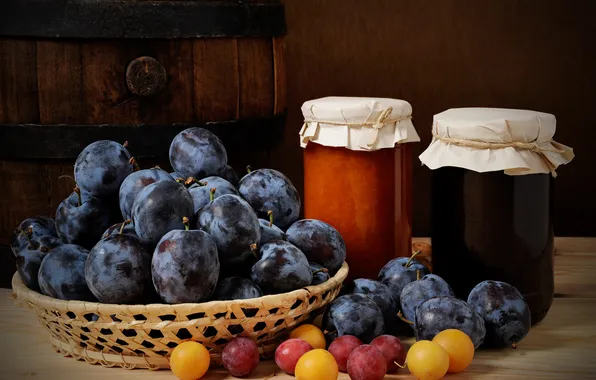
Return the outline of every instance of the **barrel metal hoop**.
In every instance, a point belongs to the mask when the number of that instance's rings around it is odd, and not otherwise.
[[[229,151],[269,148],[283,140],[284,129],[286,121],[286,112],[268,117],[252,118],[197,124],[147,125],[76,125],[0,124],[0,159],[75,159],[87,145],[97,140],[112,140],[122,143],[129,141],[131,153],[136,157],[160,157],[167,156],[171,142],[179,132],[192,127],[201,127],[216,133]]]
[[[285,11],[282,3],[258,3],[174,0],[170,1],[90,0],[1,0],[0,5],[0,36],[51,38],[111,39],[138,38],[154,39],[158,38],[243,37],[274,36],[284,35],[286,31]]]

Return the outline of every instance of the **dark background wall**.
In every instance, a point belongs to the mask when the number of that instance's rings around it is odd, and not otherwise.
[[[302,190],[301,154],[297,134],[301,126],[300,105],[307,100],[328,95],[393,97],[408,100],[413,106],[413,121],[423,141],[414,146],[414,236],[429,236],[429,197],[430,169],[421,166],[417,157],[430,142],[430,128],[433,115],[448,108],[472,106],[500,107],[530,109],[554,114],[557,118],[556,140],[574,148],[577,157],[570,164],[559,169],[556,184],[555,233],[560,236],[596,236],[596,179],[594,175],[596,128],[596,25],[593,18],[596,2],[589,0],[480,0],[285,0],[288,28],[287,45],[289,121],[284,143],[276,152],[277,166],[286,172]]]

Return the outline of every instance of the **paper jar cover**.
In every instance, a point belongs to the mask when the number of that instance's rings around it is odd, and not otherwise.
[[[459,108],[447,110],[434,116],[432,129],[433,139],[429,146],[419,157],[423,164],[434,170],[446,166],[459,167],[479,172],[486,172],[503,170],[505,174],[514,175],[541,173],[551,173],[556,176],[555,170],[561,165],[569,163],[574,157],[573,149],[552,140],[556,129],[556,117],[551,114],[526,110],[487,108]]]
[[[403,100],[383,98],[335,97],[326,97],[308,101],[304,103],[301,109],[304,117],[304,123],[299,133],[301,147],[306,147],[309,142],[334,147],[343,147],[351,150],[366,151],[372,151],[387,148],[393,148],[396,144],[421,141],[411,121],[412,109],[411,105]]]

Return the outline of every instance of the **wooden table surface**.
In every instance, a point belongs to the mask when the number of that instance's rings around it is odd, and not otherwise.
[[[549,314],[541,324],[535,327],[517,349],[491,350],[479,350],[472,365],[463,373],[448,376],[449,379],[596,379],[596,238],[558,238],[556,242],[556,298]],[[10,289],[0,290],[0,380],[34,379],[55,380],[137,379],[158,380],[175,380],[170,371],[128,370],[95,366],[56,354],[50,346],[48,336],[39,324],[31,311],[18,307],[13,302]],[[278,371],[274,363],[267,360],[249,378],[254,379],[268,377],[275,373],[275,379],[288,380],[293,378]],[[227,379],[226,372],[222,370],[211,370],[204,380]],[[394,375],[386,375],[387,379],[412,379],[405,369]],[[341,374],[340,379],[348,379],[347,374]]]

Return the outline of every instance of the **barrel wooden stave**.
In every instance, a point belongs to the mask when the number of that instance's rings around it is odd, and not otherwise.
[[[39,118],[37,94],[37,81],[36,44],[34,41],[24,40],[0,39],[0,122],[9,123],[35,123],[39,122]]]
[[[237,118],[239,114],[239,90],[240,78],[238,59],[238,42],[234,39],[216,39],[208,41],[200,39],[193,42],[194,71],[195,75],[194,86],[194,94],[195,114],[198,119],[206,119],[211,117],[217,120],[228,120]]]

